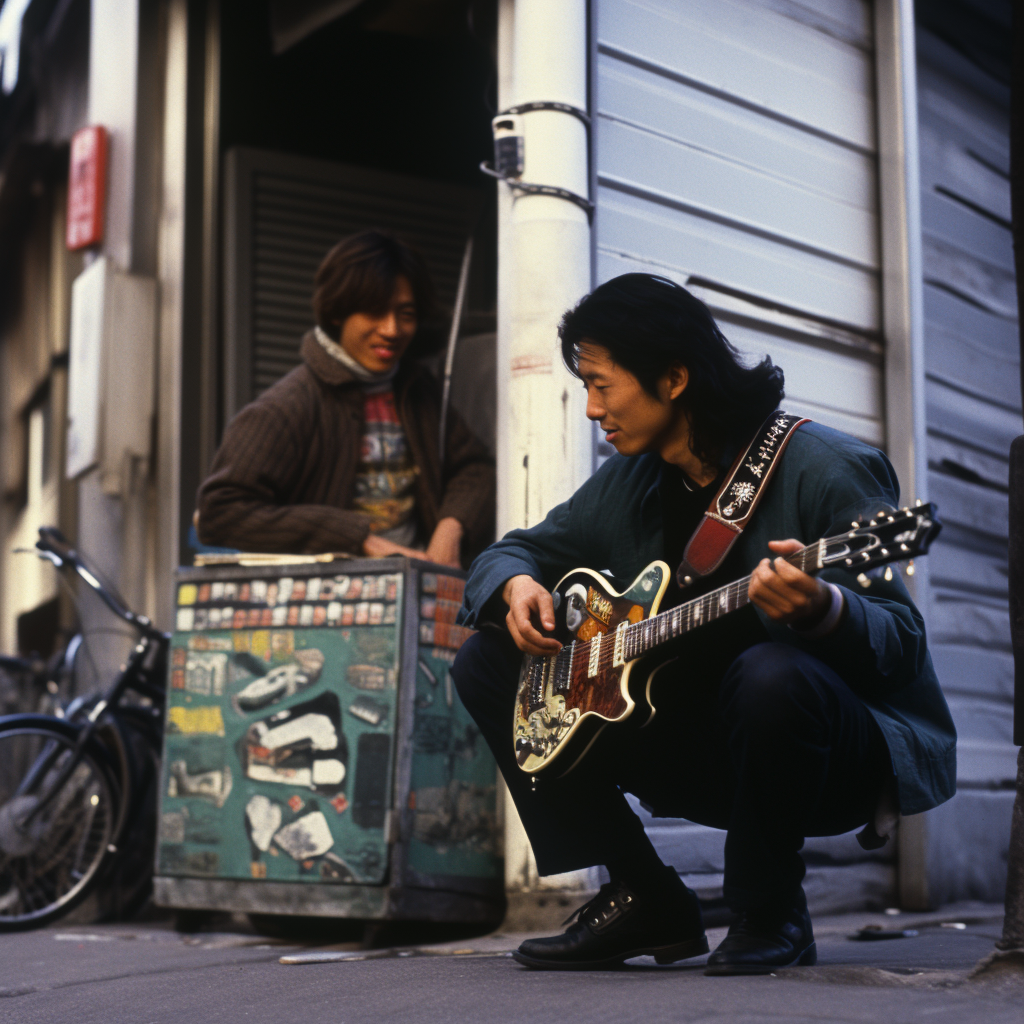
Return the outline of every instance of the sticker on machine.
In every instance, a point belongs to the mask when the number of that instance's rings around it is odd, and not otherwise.
[[[331,797],[345,787],[348,763],[348,745],[341,728],[341,707],[336,693],[324,693],[315,698],[259,720],[250,726],[239,747],[247,777],[255,781],[308,788]]]

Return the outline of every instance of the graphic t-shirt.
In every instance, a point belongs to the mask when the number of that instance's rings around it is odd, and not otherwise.
[[[414,492],[417,470],[410,454],[406,437],[398,417],[392,387],[388,385],[364,388],[364,429],[360,460],[356,474],[353,508],[372,516],[371,532],[405,546],[412,546],[416,539],[417,527]]]

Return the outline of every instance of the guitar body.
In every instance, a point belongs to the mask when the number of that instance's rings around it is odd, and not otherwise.
[[[564,646],[556,657],[524,656],[515,705],[514,739],[516,762],[525,773],[544,771],[558,759],[552,774],[565,774],[583,757],[606,725],[623,721],[633,715],[638,703],[630,693],[630,677],[639,659],[629,662],[622,656],[622,629],[656,615],[670,578],[669,566],[658,560],[647,566],[624,592],[616,592],[603,575],[587,569],[576,569],[561,579],[552,592],[556,622],[555,636]],[[648,705],[647,716],[654,712]]]

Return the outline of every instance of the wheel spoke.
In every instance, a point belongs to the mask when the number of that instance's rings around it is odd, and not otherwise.
[[[51,791],[74,755],[73,740],[42,727],[0,728],[0,931],[29,926],[54,916],[84,894],[95,878],[109,846],[116,814],[115,798],[106,775],[89,754],[83,753],[57,793]]]

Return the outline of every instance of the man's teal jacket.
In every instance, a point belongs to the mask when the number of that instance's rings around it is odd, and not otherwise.
[[[758,613],[772,640],[801,647],[831,666],[870,709],[888,742],[902,814],[920,813],[949,799],[956,792],[955,729],[926,646],[924,622],[896,571],[891,582],[879,576],[864,590],[846,570],[827,569],[821,577],[841,587],[848,609],[836,630],[821,639],[811,639]],[[460,621],[472,627],[508,578],[525,573],[551,589],[566,572],[578,567],[609,571],[619,580],[632,581],[648,563],[663,557],[665,548],[659,483],[663,461],[655,454],[631,457],[613,456],[567,501],[552,509],[543,522],[529,529],[512,531],[480,555],[471,567]],[[795,538],[806,544],[846,529],[858,513],[872,514],[882,506],[898,506],[899,483],[885,454],[847,435],[813,422],[796,429],[758,508],[729,559],[748,574],[769,552],[768,541]]]

